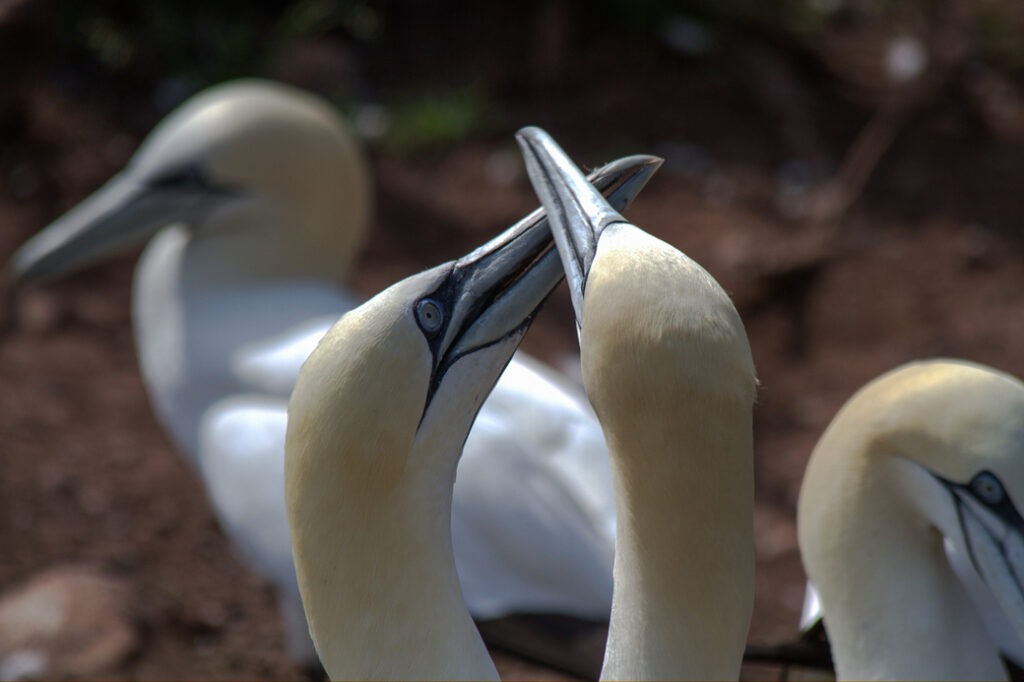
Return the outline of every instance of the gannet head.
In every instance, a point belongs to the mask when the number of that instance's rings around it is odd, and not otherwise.
[[[757,388],[752,359],[742,322],[727,294],[707,271],[676,248],[627,222],[603,197],[584,182],[577,168],[548,134],[536,127],[522,129],[517,135],[535,189],[548,211],[553,236],[563,261],[581,336],[585,384],[603,424],[627,412],[616,408],[603,412],[599,404],[605,400],[636,405],[635,412],[645,412],[643,405],[658,403],[657,392],[674,393],[682,389],[712,396],[724,391],[749,410]]]
[[[403,629],[404,624],[429,620],[432,631],[444,633],[466,627],[475,632],[465,609],[435,609],[439,595],[460,595],[451,552],[450,509],[456,466],[474,417],[516,348],[539,305],[562,277],[561,265],[551,243],[546,221],[539,210],[468,256],[402,280],[340,319],[304,364],[289,404],[285,470],[286,497],[298,578],[314,642],[330,675],[344,677],[460,676],[474,672],[456,667],[464,653],[422,644],[423,631]],[[627,178],[612,194],[615,201],[629,201],[657,166],[649,158],[635,157],[603,168],[594,182],[603,185]],[[400,653],[385,662],[380,654],[392,642]]]
[[[698,264],[677,249],[629,223],[586,183],[563,151],[542,129],[525,128],[517,135],[532,183],[548,213],[577,314],[584,384],[608,442],[614,475],[618,523],[612,625],[602,677],[668,678],[673,677],[717,678],[737,675],[753,604],[753,485],[752,410],[757,384],[750,349],[740,317],[722,287]]]
[[[910,528],[935,561],[945,561],[944,542],[970,561],[1018,633],[1024,640],[1024,520],[1020,514],[1024,504],[1024,383],[1007,374],[967,362],[936,360],[905,365],[876,379],[857,392],[838,413],[812,454],[799,500],[799,530],[801,550],[813,581],[822,582],[814,573],[854,570],[851,565],[832,565],[844,561],[835,544],[848,541],[864,548],[861,535],[882,538],[894,528]],[[870,508],[854,513],[848,500],[858,494],[870,500]],[[911,551],[905,546],[888,549],[897,554]],[[893,578],[915,583],[914,576]]]
[[[327,103],[317,97],[288,86],[260,80],[242,80],[210,88],[186,101],[151,132],[126,167],[94,194],[32,238],[13,255],[10,266],[16,278],[27,283],[54,278],[99,261],[119,251],[143,242],[161,228],[178,223],[187,225],[195,241],[210,249],[211,270],[239,270],[239,276],[303,275],[342,278],[364,243],[371,210],[370,184],[365,162],[347,126]]]

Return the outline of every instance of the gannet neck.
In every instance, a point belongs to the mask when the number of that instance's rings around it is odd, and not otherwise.
[[[741,321],[726,294],[702,268],[679,251],[632,226],[620,223],[603,231],[587,284],[581,330],[584,382],[609,444],[616,494],[617,523],[614,594],[609,637],[602,679],[724,679],[737,677],[753,603],[753,528],[752,407],[756,383],[751,355]]]
[[[798,518],[799,541],[805,569],[818,590],[839,679],[1003,679],[1006,674],[997,651],[967,593],[946,559],[945,540],[963,552],[970,541],[964,537],[964,513],[938,477],[966,483],[980,470],[992,470],[1005,482],[1014,481],[1017,494],[1023,481],[1024,389],[1016,379],[966,363],[928,362],[900,368],[872,382],[852,398],[832,422],[812,454],[801,490]]]
[[[198,447],[196,432],[200,416],[209,405],[190,404],[178,398],[189,392],[190,380],[194,378],[189,370],[190,365],[187,320],[188,309],[183,293],[180,264],[192,236],[183,224],[163,229],[147,246],[133,275],[132,322],[138,362],[154,408],[159,418],[175,440],[178,447],[195,465]],[[184,407],[186,414],[180,413],[179,407]]]
[[[354,301],[333,283],[315,279],[257,281],[245,286],[225,282],[211,283],[194,266],[193,235],[189,227],[180,224],[163,229],[147,244],[133,276],[132,321],[139,364],[154,410],[182,453],[195,464],[199,453],[197,435],[203,415],[216,402],[228,396],[257,390],[234,365],[240,351],[252,343],[277,336],[311,319],[326,316],[337,317],[353,306]]]
[[[900,471],[898,462],[891,467],[876,467],[874,475],[858,476],[856,472],[832,471],[852,491],[834,511],[847,516],[845,525],[833,514],[821,517],[820,522],[832,521],[827,540],[816,550],[800,542],[804,563],[820,593],[838,679],[1005,679],[1006,672],[966,592],[946,561],[941,533],[910,516],[906,505],[892,489],[886,497],[887,483],[913,474]],[[857,548],[854,552],[841,546],[844,542]]]
[[[305,364],[289,406],[286,466],[286,492],[298,578],[313,639],[326,670],[334,679],[496,679],[496,673],[462,600],[451,551],[450,520],[451,492],[462,434],[452,450],[437,451],[450,443],[415,443],[431,368],[420,334],[398,316],[393,323],[377,312],[392,310],[362,306],[334,326]]]

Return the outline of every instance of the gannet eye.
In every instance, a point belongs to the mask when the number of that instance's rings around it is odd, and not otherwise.
[[[990,505],[995,505],[1001,502],[1005,494],[1002,485],[996,476],[986,471],[980,473],[974,477],[970,484],[971,491],[982,501]]]
[[[442,309],[436,302],[430,299],[423,299],[416,305],[416,317],[419,324],[424,331],[431,333],[438,331],[441,327],[444,321]]]

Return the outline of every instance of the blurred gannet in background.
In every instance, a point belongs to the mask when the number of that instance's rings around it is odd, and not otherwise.
[[[614,570],[614,597],[602,679],[737,679],[752,612],[754,579],[752,409],[756,391],[754,366],[743,325],[727,294],[703,268],[673,247],[626,222],[586,181],[560,148],[539,128],[525,128],[517,134],[531,180],[545,209],[564,264],[578,322],[584,384],[607,439],[612,465],[618,518]]]
[[[301,365],[328,328],[358,301],[340,286],[364,242],[371,206],[368,172],[356,144],[339,116],[320,98],[280,84],[251,80],[217,86],[194,96],[157,126],[123,170],[85,201],[29,240],[11,259],[12,272],[24,283],[59,277],[150,239],[136,267],[132,296],[135,339],[144,381],[157,415],[179,449],[198,470],[220,522],[248,562],[277,586],[291,654],[308,662],[313,654],[297,589],[284,504],[283,473],[286,404]],[[477,618],[493,618],[512,612],[559,612],[586,618],[605,619],[610,609],[614,522],[610,474],[598,425],[584,399],[535,360],[523,357],[509,366],[468,439],[453,502],[456,561],[469,608]],[[626,172],[622,164],[595,181],[605,186]],[[648,156],[643,179],[656,169]]]
[[[837,414],[812,453],[801,489],[798,510],[798,536],[804,567],[817,589],[839,679],[1003,679],[1008,675],[999,658],[999,642],[993,640],[968,591],[947,555],[963,557],[959,570],[972,572],[1002,611],[1019,644],[1024,640],[1024,523],[1019,510],[1024,498],[1024,384],[1009,375],[964,361],[927,361],[904,366],[879,377],[857,392]]]
[[[537,308],[563,276],[546,222],[539,210],[471,254],[400,281],[339,319],[303,366],[289,404],[285,465],[285,490],[298,579],[311,633],[326,671],[334,679],[497,679],[497,674],[463,601],[452,548],[452,496],[460,452],[474,418],[525,333]],[[642,186],[653,167],[643,166],[612,193],[612,200],[624,203]]]

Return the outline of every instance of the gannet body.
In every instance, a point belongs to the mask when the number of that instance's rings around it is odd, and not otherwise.
[[[325,102],[292,88],[263,81],[241,81],[212,88],[190,99],[155,128],[125,169],[84,202],[40,232],[11,258],[12,271],[26,283],[58,277],[149,239],[135,271],[131,309],[137,350],[146,388],[159,419],[179,449],[198,471],[221,523],[246,560],[279,588],[291,654],[308,661],[312,652],[296,586],[283,497],[283,450],[287,400],[303,362],[330,326],[360,302],[340,285],[363,244],[371,210],[368,171],[346,127]],[[454,546],[467,603],[476,618],[492,618],[512,612],[558,612],[594,619],[606,618],[610,609],[614,518],[609,470],[596,420],[582,395],[526,357],[514,361],[482,410],[480,431],[471,433],[454,495]],[[570,563],[574,573],[558,571],[552,556]]]
[[[703,268],[673,247],[628,223],[584,182],[578,170],[545,132],[529,127],[518,134],[530,178],[548,214],[564,266],[578,320],[585,389],[599,417],[611,457],[617,515],[614,597],[602,679],[736,679],[753,608],[753,487],[752,408],[757,385],[749,346],[740,318],[725,292]]]
[[[1024,499],[1024,384],[1012,376],[967,362],[933,361],[905,365],[871,382],[851,398],[832,421],[811,456],[801,490],[798,511],[798,535],[805,568],[818,593],[839,679],[1002,679],[1006,677],[997,646],[947,555],[946,544],[952,545],[951,553],[968,559],[969,566],[1000,608],[1019,640],[1024,640],[1024,523],[1018,510]]]
[[[537,212],[463,259],[431,269],[393,285],[336,322],[303,366],[289,404],[285,464],[285,491],[297,573],[310,630],[325,669],[333,679],[497,679],[496,673],[462,598],[452,545],[453,490],[459,456],[477,412],[525,333],[536,309],[563,275],[543,214]],[[625,201],[641,188],[652,167],[643,166],[611,195]]]

